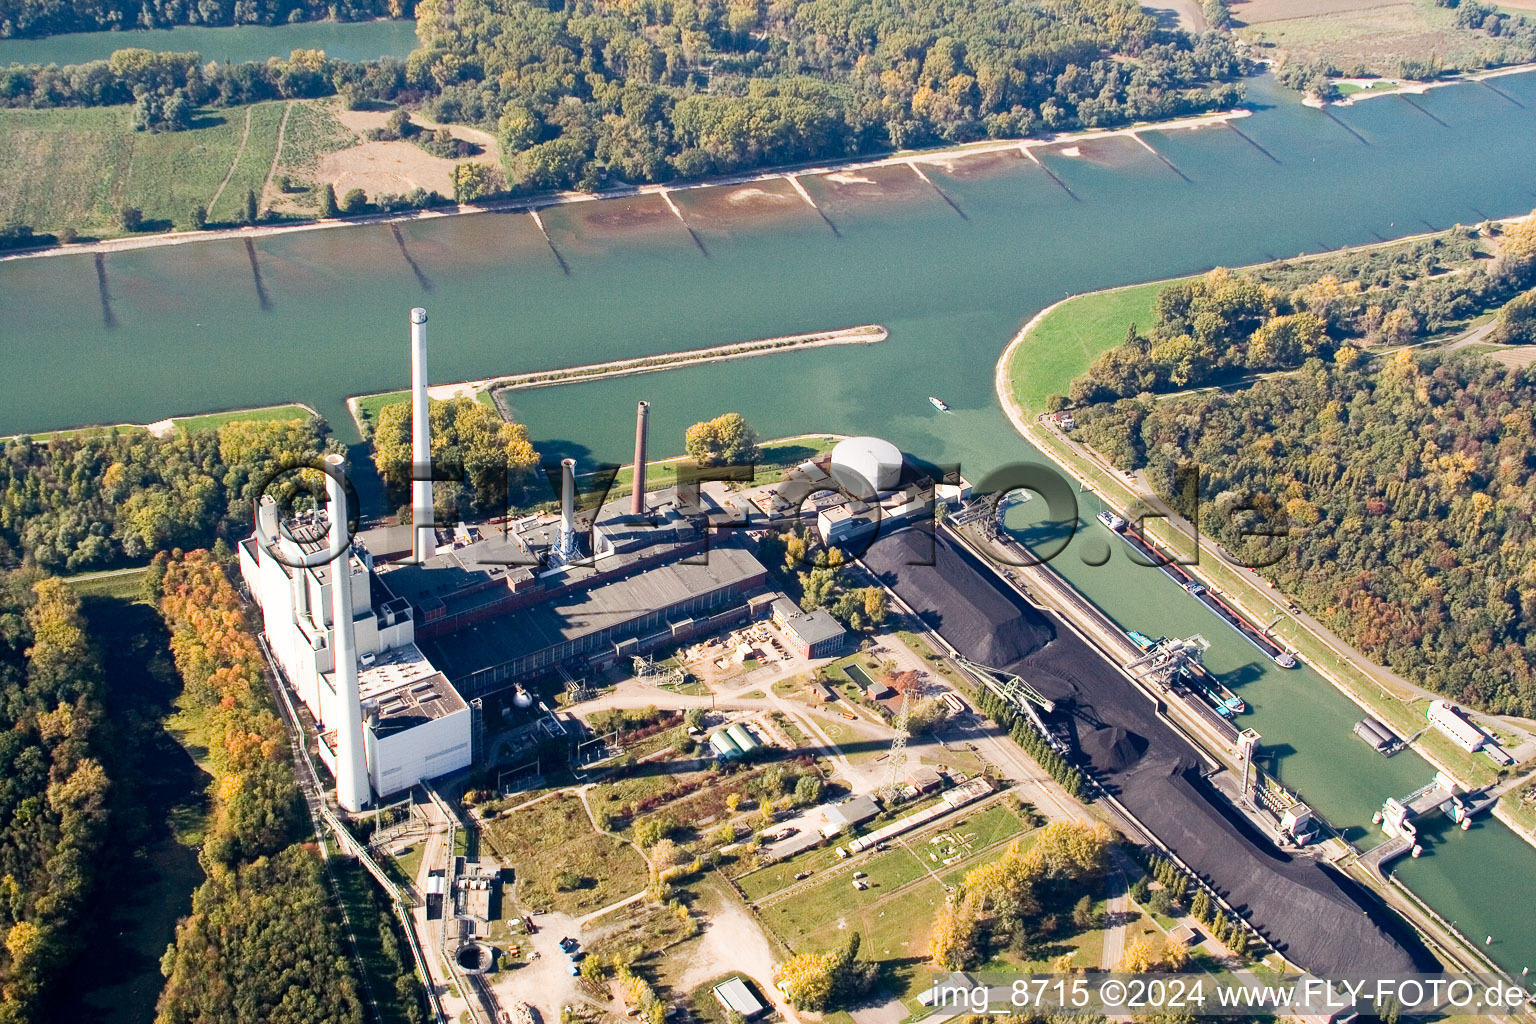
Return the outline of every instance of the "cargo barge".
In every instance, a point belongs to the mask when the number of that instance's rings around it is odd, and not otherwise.
[[[1226,622],[1280,667],[1290,669],[1299,665],[1295,655],[1266,635],[1264,631],[1249,622],[1234,609],[1161,552],[1134,529],[1128,525],[1114,531],[1149,563],[1156,566],[1188,592]],[[1104,512],[1099,517],[1103,522],[1106,516],[1119,521],[1112,513]]]

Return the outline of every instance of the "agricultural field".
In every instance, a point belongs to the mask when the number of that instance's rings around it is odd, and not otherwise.
[[[1239,22],[1238,35],[1284,61],[1328,61],[1347,76],[1398,74],[1402,60],[1438,59],[1447,70],[1468,70],[1529,60],[1529,54],[1487,33],[1456,27],[1454,11],[1427,0],[1342,8],[1328,4],[1260,0],[1234,7],[1234,18]],[[1294,9],[1298,12],[1285,17],[1274,17]]]
[[[518,809],[515,813],[484,825],[484,837],[492,851],[515,870],[515,900],[523,907],[549,907],[561,912],[580,915],[599,909],[644,889],[649,879],[648,866],[639,852],[629,843],[595,832],[578,796],[562,792]],[[573,876],[577,886],[562,891],[559,879],[562,874]]]
[[[272,101],[249,106],[199,110],[191,130],[153,134],[133,130],[130,107],[0,110],[0,203],[0,223],[28,224],[41,234],[73,229],[82,237],[110,237],[124,234],[117,216],[126,205],[142,210],[146,230],[191,229],[194,208],[207,206],[209,224],[241,218],[248,189],[260,195],[278,157],[278,166],[300,183],[311,174],[317,153],[350,142],[350,133],[341,134],[324,101],[294,101],[283,137],[283,153],[276,153],[286,102]]]

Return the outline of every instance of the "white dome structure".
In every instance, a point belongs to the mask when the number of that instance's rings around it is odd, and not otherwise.
[[[880,438],[866,436],[849,438],[837,444],[831,452],[830,474],[841,487],[856,497],[873,498],[877,492],[886,492],[898,488],[903,464],[903,455],[896,446]]]

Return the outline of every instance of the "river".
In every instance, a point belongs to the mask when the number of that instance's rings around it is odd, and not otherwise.
[[[228,27],[186,26],[164,29],[70,33],[51,37],[0,39],[0,68],[10,63],[72,65],[105,58],[118,49],[141,48],[157,51],[197,52],[207,61],[236,63],[288,56],[294,49],[321,49],[334,58],[352,61],[372,60],[387,56],[403,59],[417,46],[414,20],[378,20],[359,22],[318,21],[268,26],[246,25]]]
[[[0,263],[0,315],[8,340],[0,383],[0,434],[101,422],[144,422],[171,415],[297,400],[310,402],[345,432],[345,396],[401,387],[407,382],[406,308],[429,307],[433,381],[448,382],[865,323],[885,324],[891,337],[880,345],[821,349],[515,394],[511,403],[544,454],[627,462],[636,399],[651,400],[654,455],[679,452],[685,425],[728,410],[740,411],[766,436],[822,431],[877,433],[931,463],[959,464],[971,480],[1006,462],[1037,457],[1009,424],[993,396],[992,369],[1005,344],[1034,312],[1070,293],[1360,243],[1529,211],[1536,203],[1536,75],[1518,75],[1322,111],[1303,107],[1264,78],[1249,83],[1254,115],[1224,127],[1142,133],[1155,154],[1127,137],[1039,153],[1054,179],[1014,152],[925,168],[927,182],[906,165],[801,179],[818,212],[783,182],[672,193],[690,234],[658,197],[566,205],[542,213],[559,262],[527,213],[481,214],[385,225],[275,235],[112,253],[96,264],[88,255]],[[1374,808],[1427,782],[1434,771],[1412,753],[1381,759],[1350,733],[1357,709],[1308,668],[1284,673],[1156,572],[1131,568],[1120,556],[1091,569],[1072,548],[1056,563],[1074,584],[1125,626],[1156,634],[1203,633],[1212,643],[1208,663],[1243,695],[1277,774],[1353,837],[1365,838]],[[1399,868],[1421,895],[1514,971],[1536,963],[1536,933],[1511,889],[1536,877],[1536,851],[1487,819]],[[936,414],[926,396],[942,396],[954,411]]]

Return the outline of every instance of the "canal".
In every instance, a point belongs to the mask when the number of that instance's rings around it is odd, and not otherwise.
[[[926,167],[927,182],[903,165],[800,179],[818,211],[782,182],[672,193],[689,230],[654,196],[545,210],[548,243],[528,214],[487,214],[372,226],[224,241],[115,253],[104,258],[65,256],[0,263],[0,323],[7,324],[0,388],[0,434],[302,400],[347,432],[346,395],[403,387],[408,378],[405,309],[416,303],[430,308],[433,380],[446,382],[864,323],[885,324],[891,337],[882,345],[828,348],[515,394],[511,404],[544,455],[627,462],[636,399],[650,399],[655,456],[678,453],[688,423],[739,410],[766,436],[822,431],[878,433],[926,461],[959,466],[972,480],[1007,462],[1038,457],[1008,424],[992,393],[992,367],[1005,344],[1034,312],[1070,293],[1359,243],[1529,211],[1536,203],[1536,75],[1436,89],[1411,101],[1389,96],[1326,112],[1303,107],[1264,79],[1249,83],[1255,114],[1228,127],[1142,133],[1158,156],[1125,137],[1039,153],[1054,178],[1013,152]],[[1308,668],[1284,673],[1160,574],[1129,565],[1120,552],[1096,569],[1079,558],[1078,542],[1056,563],[1072,582],[1124,626],[1159,635],[1202,633],[1212,642],[1208,663],[1248,702],[1275,772],[1359,841],[1382,798],[1418,787],[1433,771],[1412,753],[1381,759],[1350,733],[1357,709]],[[1536,961],[1536,936],[1506,893],[1509,880],[1536,878],[1536,851],[1488,820],[1400,866],[1406,881],[1470,935],[1495,937],[1489,953],[1514,972]],[[953,412],[937,414],[926,396],[945,398]]]
[[[360,61],[389,57],[404,59],[417,45],[414,20],[379,20],[359,22],[319,21],[268,26],[248,25],[226,27],[186,26],[164,29],[72,33],[48,37],[0,39],[0,67],[10,63],[71,65],[104,59],[118,49],[140,48],[161,52],[198,52],[205,61],[238,63],[288,57],[294,49],[319,49],[336,59]]]

